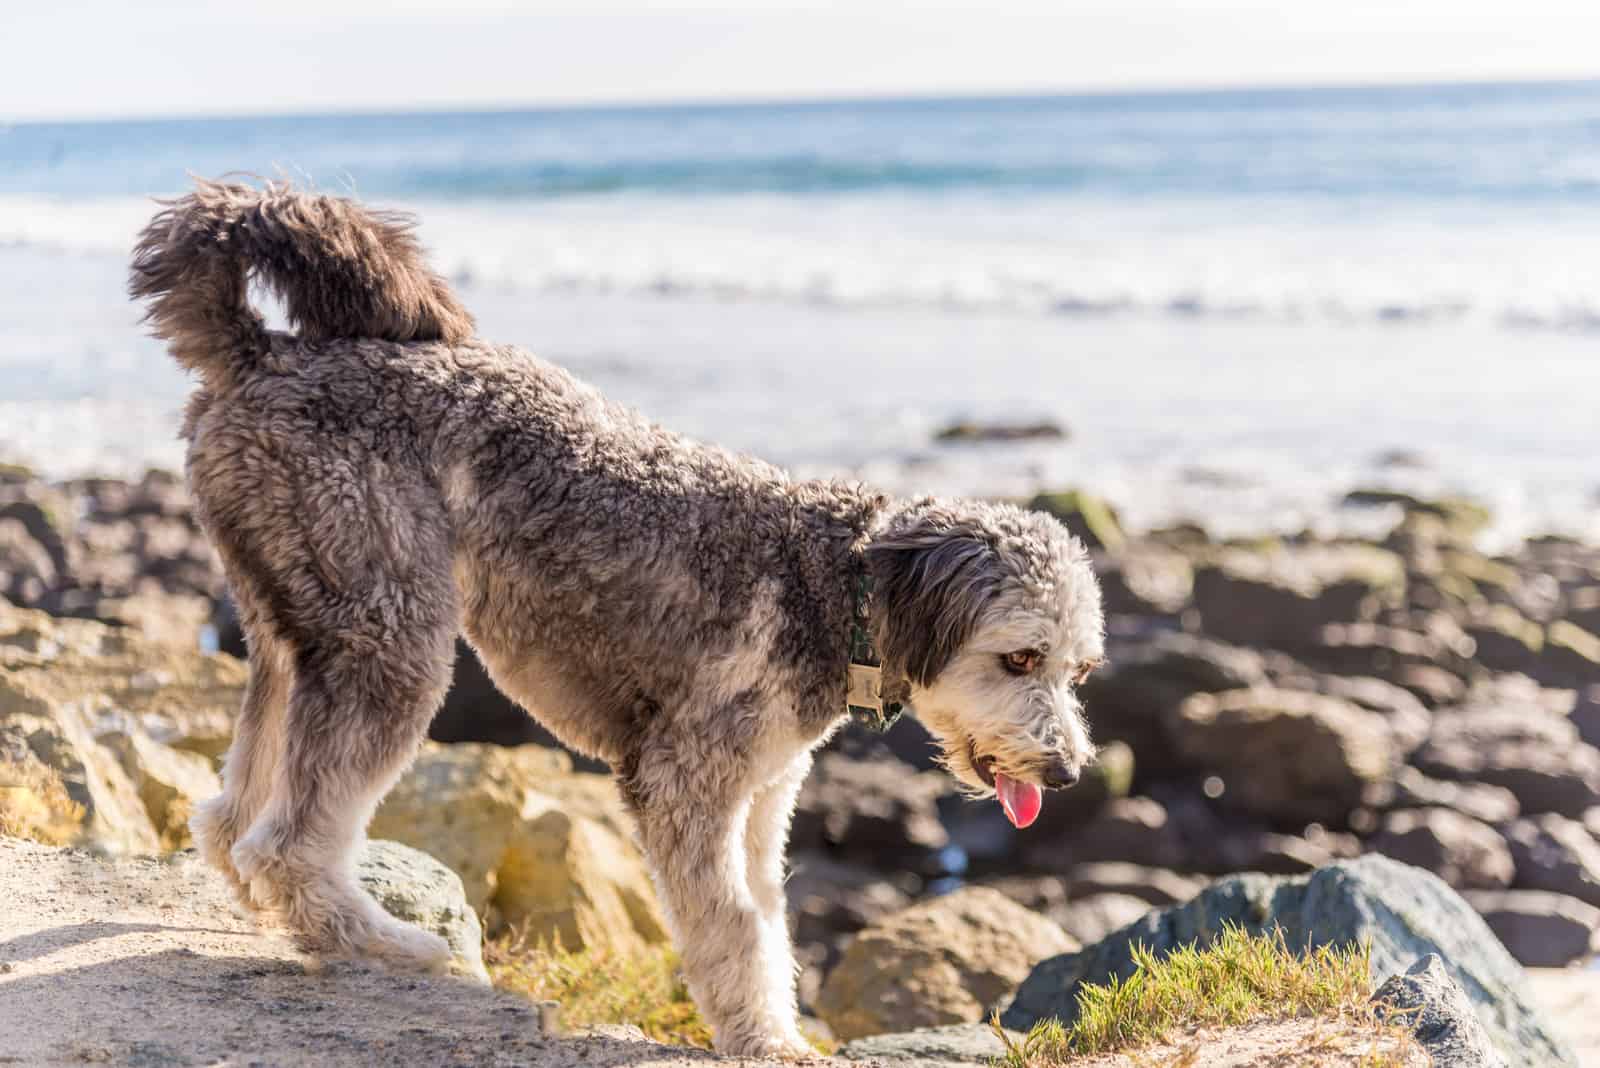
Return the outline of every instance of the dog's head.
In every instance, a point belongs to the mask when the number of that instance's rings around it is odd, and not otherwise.
[[[871,613],[886,686],[908,686],[910,707],[940,743],[943,764],[974,794],[997,794],[1013,824],[1024,827],[1038,815],[1042,789],[1070,786],[1094,755],[1075,689],[1103,658],[1103,616],[1100,591],[1084,548],[1055,518],[1005,505],[929,499],[901,508],[868,544],[865,557],[874,585]]]

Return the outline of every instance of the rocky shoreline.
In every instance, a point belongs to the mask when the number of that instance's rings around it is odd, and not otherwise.
[[[1511,554],[1483,555],[1473,538],[1490,518],[1473,503],[1356,489],[1346,506],[1382,510],[1393,529],[1378,539],[1296,537],[1219,542],[1194,525],[1131,535],[1107,503],[1079,493],[1044,494],[1029,503],[1065,520],[1092,547],[1108,605],[1109,664],[1083,691],[1102,756],[1080,786],[1049,798],[1037,825],[1018,834],[994,806],[966,803],[935,764],[924,732],[909,718],[881,737],[850,727],[821,755],[794,822],[790,895],[808,1011],[860,1000],[830,992],[853,937],[957,886],[978,887],[1049,922],[1070,947],[1090,945],[1157,909],[1181,905],[1230,872],[1298,876],[1374,853],[1427,870],[1459,893],[1518,962],[1542,968],[1584,963],[1600,946],[1600,548],[1561,538],[1533,539]],[[223,651],[235,647],[221,575],[174,476],[44,483],[22,468],[0,467],[0,599],[0,753],[0,766],[19,786],[0,799],[0,823],[33,820],[34,836],[138,854],[183,846],[185,804],[210,790],[245,671]],[[374,831],[429,851],[464,880],[466,899],[490,927],[534,921],[576,940],[659,940],[665,934],[608,781],[549,748],[550,738],[490,689],[468,654],[432,736],[445,744],[432,746],[379,814]],[[947,1016],[916,1015],[917,1023],[971,1022],[971,1005],[955,998]],[[74,808],[50,802],[43,781],[54,775]]]

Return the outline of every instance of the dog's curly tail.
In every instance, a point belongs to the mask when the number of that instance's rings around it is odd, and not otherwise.
[[[461,341],[472,335],[475,323],[444,282],[425,265],[410,216],[368,210],[348,199],[296,191],[286,183],[265,183],[263,187],[201,179],[192,193],[164,203],[134,247],[129,286],[132,297],[150,301],[145,318],[157,336],[168,340],[177,362],[209,378],[268,350],[266,325],[247,302],[247,282],[252,275],[280,296],[298,335],[307,340],[365,337],[397,341]]]

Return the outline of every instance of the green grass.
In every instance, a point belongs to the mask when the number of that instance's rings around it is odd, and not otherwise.
[[[662,1043],[710,1048],[712,1033],[694,1005],[680,974],[676,954],[666,945],[645,946],[627,952],[602,948],[568,951],[557,945],[530,945],[513,933],[487,942],[484,958],[494,985],[523,994],[536,1001],[552,1000],[560,1003],[563,1029],[578,1030],[604,1024],[629,1024],[637,1026],[649,1037]]]
[[[1175,1033],[1302,1017],[1333,1017],[1382,1030],[1368,1002],[1371,993],[1370,946],[1326,947],[1302,954],[1290,952],[1280,931],[1258,937],[1231,926],[1209,948],[1182,947],[1162,961],[1141,945],[1132,950],[1137,971],[1126,980],[1081,987],[1077,996],[1078,1018],[1070,1027],[1054,1019],[1039,1022],[1018,1042],[994,1025],[1007,1048],[998,1068],[1049,1068],[1070,1063],[1071,1057],[1134,1049],[1167,1040]],[[1369,1061],[1375,1067],[1404,1062],[1381,1054]]]

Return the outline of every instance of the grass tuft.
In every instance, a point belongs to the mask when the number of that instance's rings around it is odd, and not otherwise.
[[[1304,1017],[1336,1018],[1373,1030],[1374,1040],[1372,1056],[1363,1061],[1375,1068],[1406,1063],[1386,1050],[1393,1045],[1405,1046],[1405,1032],[1378,1023],[1368,1002],[1371,992],[1370,946],[1325,947],[1297,955],[1288,949],[1281,930],[1258,936],[1230,924],[1216,942],[1202,950],[1193,944],[1177,949],[1162,961],[1141,944],[1131,951],[1137,970],[1129,979],[1081,987],[1077,996],[1078,1018],[1070,1028],[1054,1018],[1039,1022],[1018,1042],[1001,1030],[997,1018],[991,1023],[1007,1047],[999,1068],[1052,1068],[1069,1063],[1071,1057],[1129,1050],[1169,1040],[1174,1033]]]
[[[494,986],[520,993],[536,1001],[554,1000],[560,1004],[562,1027],[577,1030],[602,1025],[635,1025],[652,1039],[667,1044],[711,1048],[711,1031],[695,1006],[680,973],[677,955],[668,945],[650,945],[626,952],[601,947],[570,951],[557,944],[531,944],[516,931],[487,942],[484,958]]]

